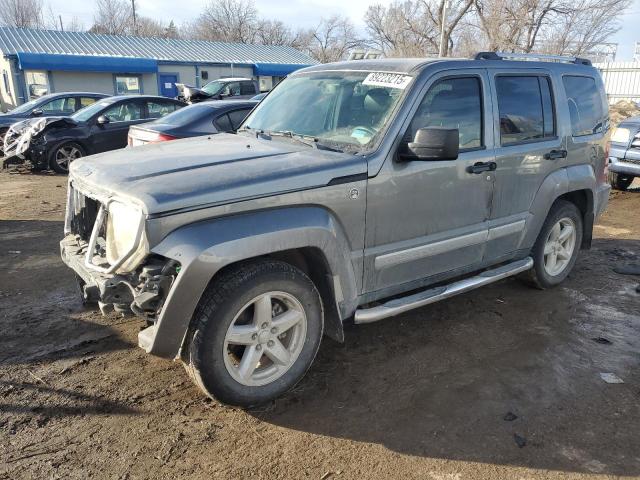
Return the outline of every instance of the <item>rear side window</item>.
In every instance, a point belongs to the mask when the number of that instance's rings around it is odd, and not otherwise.
[[[235,110],[228,113],[231,123],[233,130],[237,130],[248,114],[251,109],[245,109]]]
[[[233,131],[233,128],[228,115],[226,113],[214,120],[214,125],[216,129],[220,132],[229,132]]]
[[[88,97],[80,97],[79,100],[79,109],[83,108],[92,104],[96,102],[98,98]]]
[[[563,81],[567,98],[571,120],[573,136],[579,136],[588,135],[604,131],[604,115],[601,95],[594,78],[578,76],[564,76]]]
[[[242,81],[240,87],[241,89],[240,94],[243,95],[249,95],[257,93],[254,86],[253,82],[247,81]]]
[[[553,105],[550,83],[548,77],[532,76],[501,76],[496,78],[496,87],[500,120],[500,130],[501,146],[539,140],[555,136],[555,125]]]
[[[173,112],[177,109],[177,105],[173,103],[158,101],[147,101],[148,118],[157,119],[163,117],[168,114]]]

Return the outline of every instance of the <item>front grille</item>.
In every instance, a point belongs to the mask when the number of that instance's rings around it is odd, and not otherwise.
[[[70,195],[72,195],[72,204],[70,205],[71,211],[69,212],[70,232],[79,236],[81,240],[88,242],[92,232],[100,205],[98,201],[84,195],[70,186],[71,190]]]

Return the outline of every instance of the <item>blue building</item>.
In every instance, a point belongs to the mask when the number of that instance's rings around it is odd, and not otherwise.
[[[66,32],[6,27],[0,27],[0,68],[3,77],[0,83],[0,98],[3,112],[41,94],[68,91],[90,91],[111,94],[143,93],[176,97],[175,82],[199,86],[221,77],[244,77],[258,79],[262,91],[267,91],[283,77],[300,68],[316,63],[313,59],[292,47],[243,44],[203,41],[106,35],[83,32]]]

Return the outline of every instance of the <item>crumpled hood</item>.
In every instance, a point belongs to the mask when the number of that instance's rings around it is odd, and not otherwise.
[[[55,126],[63,127],[66,126],[78,126],[77,122],[69,117],[38,117],[34,118],[23,119],[11,125],[6,134],[4,140],[4,153],[6,156],[17,155],[22,156],[29,148],[32,139],[38,137],[51,128]]]
[[[82,158],[70,165],[70,180],[81,189],[102,196],[115,195],[131,199],[142,206],[145,212],[151,215],[200,207],[217,205],[324,186],[335,178],[366,173],[366,160],[361,156],[318,149],[286,140],[265,140],[242,135],[219,134],[206,137],[199,137],[134,147]]]

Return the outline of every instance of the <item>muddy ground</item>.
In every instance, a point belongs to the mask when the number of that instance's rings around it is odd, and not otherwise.
[[[608,211],[596,226],[593,250],[583,252],[572,275],[562,287],[549,291],[535,291],[513,279],[376,324],[348,328],[344,346],[326,339],[311,371],[295,390],[263,409],[248,411],[229,409],[204,398],[188,379],[180,364],[147,356],[135,343],[143,322],[83,309],[74,291],[73,275],[59,260],[57,246],[62,230],[66,177],[44,175],[4,175],[0,177],[0,478],[74,479],[275,478],[347,479],[412,478],[440,480],[489,479],[639,477],[640,465],[640,295],[635,290],[640,278],[615,274],[611,267],[637,261],[640,250],[640,183],[632,191],[613,193]],[[625,383],[607,384],[599,377],[602,372],[616,373]]]

